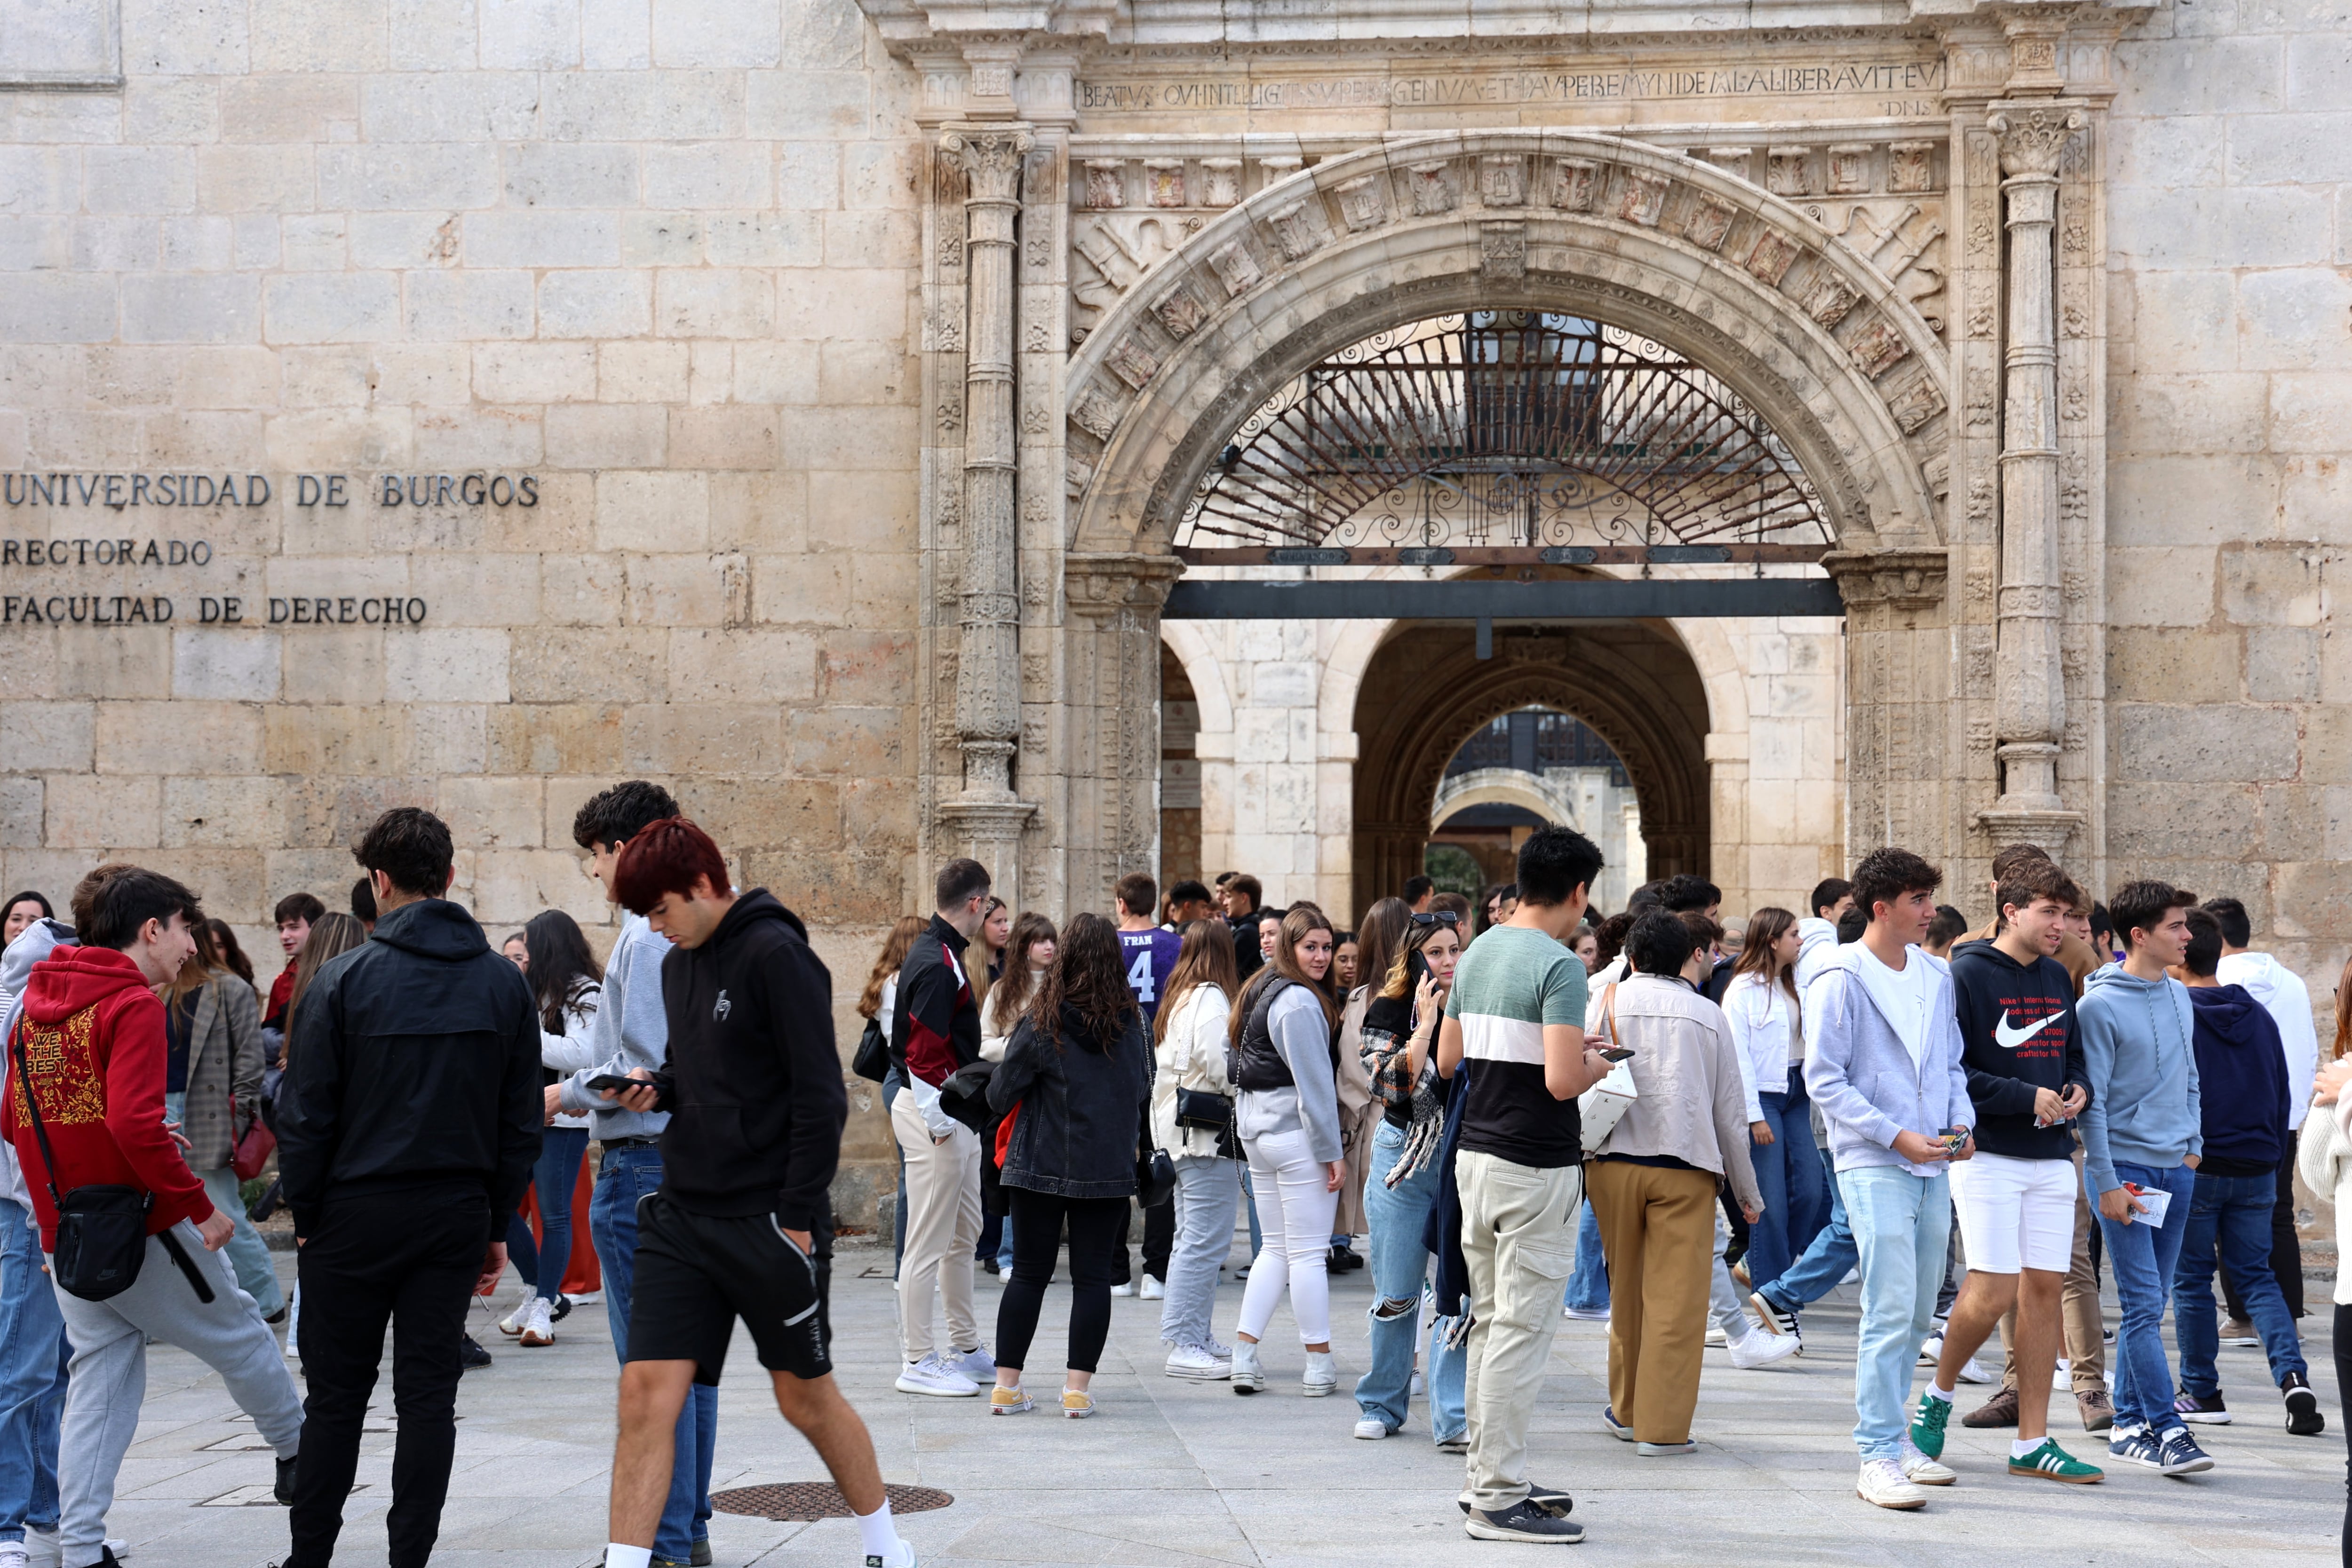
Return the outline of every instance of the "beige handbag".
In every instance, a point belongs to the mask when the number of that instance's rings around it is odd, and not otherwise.
[[[1578,1097],[1582,1149],[1588,1156],[1597,1153],[1638,1096],[1629,1060],[1616,1062],[1607,1077]],[[1614,1016],[1614,994],[1618,983],[1612,982],[1605,992],[1602,1004],[1602,1023],[1604,1037],[1612,1047],[1619,1045]]]

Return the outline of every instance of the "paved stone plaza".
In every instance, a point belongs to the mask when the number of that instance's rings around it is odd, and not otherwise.
[[[2285,1436],[2253,1351],[2224,1350],[2223,1388],[2242,1409],[2239,1425],[2200,1431],[2220,1468],[2187,1482],[2134,1470],[2082,1489],[2011,1479],[1997,1467],[2007,1436],[1953,1431],[1960,1483],[1917,1515],[1886,1514],[1855,1500],[1851,1442],[1852,1290],[1841,1291],[1809,1319],[1809,1353],[1780,1367],[1739,1373],[1709,1352],[1693,1458],[1642,1461],[1599,1428],[1607,1360],[1603,1325],[1564,1323],[1533,1443],[1537,1477],[1571,1489],[1591,1534],[1577,1559],[1660,1564],[2263,1564],[2332,1561],[2341,1513],[2344,1448],[2326,1356],[2325,1289],[2305,1325],[2331,1430],[2320,1440]],[[1294,1393],[1299,1352],[1283,1345],[1269,1355],[1269,1391],[1244,1403],[1222,1385],[1182,1384],[1160,1375],[1157,1303],[1118,1300],[1093,1420],[1080,1425],[1047,1414],[991,1421],[981,1404],[897,1394],[887,1252],[844,1249],[833,1298],[842,1380],[876,1435],[887,1479],[948,1490],[955,1505],[904,1521],[925,1562],[1171,1565],[1517,1562],[1532,1552],[1465,1538],[1452,1500],[1461,1467],[1431,1448],[1420,1405],[1405,1436],[1376,1445],[1350,1439],[1351,1400],[1304,1401]],[[579,1568],[597,1562],[604,1537],[614,1370],[600,1308],[569,1318],[553,1349],[524,1352],[501,1341],[481,1311],[475,1331],[498,1361],[462,1384],[458,1455],[436,1563],[453,1568]],[[284,1552],[281,1510],[202,1506],[270,1475],[217,1381],[177,1351],[155,1350],[146,1410],[110,1524],[147,1568],[258,1568]],[[747,1342],[739,1342],[723,1388],[716,1489],[823,1477],[812,1453],[776,1417]],[[719,1567],[856,1562],[856,1537],[846,1521],[787,1525],[720,1513],[711,1526]],[[363,1448],[343,1563],[380,1565],[393,1440],[388,1426]],[[1342,1276],[1333,1293],[1344,1389],[1361,1368],[1365,1273]],[[1066,1292],[1050,1292],[1034,1390],[1051,1394]],[[2095,1458],[2061,1394],[2058,1436]],[[1226,1283],[1217,1321],[1229,1336],[1240,1286]],[[983,1275],[979,1305],[991,1321],[998,1287]],[[1962,1387],[1964,1411],[1984,1393]]]

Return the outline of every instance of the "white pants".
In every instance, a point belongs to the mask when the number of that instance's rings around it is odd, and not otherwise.
[[[945,1142],[937,1142],[915,1106],[913,1094],[901,1092],[892,1108],[893,1129],[905,1156],[908,1215],[899,1271],[898,1294],[905,1360],[912,1363],[932,1354],[936,1347],[935,1311],[943,1307],[952,1350],[971,1350],[981,1343],[973,1302],[975,1252],[983,1215],[980,1190],[982,1152],[977,1135],[959,1124]]]
[[[1286,1286],[1302,1344],[1328,1344],[1330,1335],[1327,1263],[1339,1194],[1327,1188],[1327,1166],[1310,1154],[1306,1133],[1300,1130],[1244,1141],[1263,1238],[1244,1291],[1239,1332],[1259,1341]]]
[[[2018,1274],[2022,1268],[2064,1274],[2072,1268],[2077,1175],[2070,1159],[2034,1160],[1981,1152],[1949,1166],[1951,1193],[1969,1268],[1994,1274]]]

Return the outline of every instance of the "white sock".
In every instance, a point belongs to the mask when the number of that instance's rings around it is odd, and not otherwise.
[[[2047,1437],[2040,1439],[2028,1440],[2012,1440],[2011,1444],[2011,1458],[2014,1459],[2022,1458],[2034,1452],[2047,1441]]]
[[[1927,1390],[1927,1395],[1948,1404],[1953,1402],[1954,1396],[1953,1392],[1942,1389],[1931,1382]]]
[[[874,1513],[855,1516],[864,1553],[869,1556],[880,1556],[886,1564],[905,1561],[900,1540],[893,1524],[890,1505],[887,1499]]]
[[[605,1568],[650,1568],[652,1558],[651,1548],[608,1542],[604,1559]]]

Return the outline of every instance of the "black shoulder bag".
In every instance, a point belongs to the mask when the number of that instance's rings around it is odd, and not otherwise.
[[[853,1069],[858,1076],[878,1083],[886,1080],[893,1064],[878,1018],[868,1018],[853,1056]]]
[[[137,1279],[143,1258],[147,1217],[152,1203],[152,1194],[127,1185],[87,1184],[60,1196],[55,1179],[56,1164],[26,1067],[21,1018],[12,1042],[19,1088],[44,1157],[47,1188],[58,1215],[56,1244],[49,1267],[58,1285],[81,1300],[103,1300],[128,1289]]]

